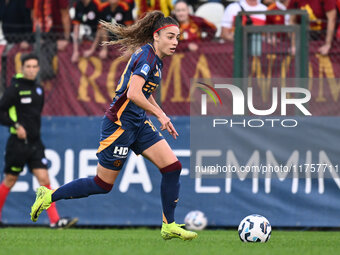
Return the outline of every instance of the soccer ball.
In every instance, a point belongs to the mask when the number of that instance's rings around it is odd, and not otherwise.
[[[203,230],[207,225],[208,221],[206,217],[202,211],[197,210],[195,211],[190,211],[186,216],[184,220],[186,229],[193,230]]]
[[[247,216],[243,219],[239,225],[238,229],[238,233],[241,240],[241,241],[246,242],[266,242],[270,239],[271,233],[271,226],[268,220],[264,217],[260,215],[255,214]]]

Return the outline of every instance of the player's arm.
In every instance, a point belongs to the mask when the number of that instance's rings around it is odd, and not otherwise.
[[[202,21],[200,22],[200,26],[202,30],[203,31],[207,33],[207,36],[203,39],[209,41],[214,39],[215,35],[217,29],[215,25],[207,20],[206,20],[202,18]]]
[[[26,131],[24,127],[19,123],[15,120],[11,118],[14,116],[10,116],[9,112],[10,108],[11,107],[16,104],[17,98],[17,91],[14,86],[10,86],[4,93],[1,99],[0,100],[0,124],[7,126],[14,127],[17,131],[17,135],[19,139],[26,139],[27,137]],[[15,114],[15,109],[13,109],[13,114]]]
[[[73,34],[73,53],[71,58],[72,62],[77,62],[79,58],[79,44],[78,46],[79,35],[80,23],[74,23]]]
[[[62,23],[64,34],[64,39],[68,41],[70,38],[71,25],[69,13],[68,8],[65,8],[60,10],[61,15]]]
[[[322,55],[326,55],[328,54],[331,47],[333,37],[335,28],[336,20],[336,9],[332,9],[332,10],[326,12],[327,20],[327,28],[326,39],[325,43],[321,48],[320,46],[319,51]]]
[[[94,40],[90,48],[84,52],[84,57],[88,57],[92,56],[92,55],[95,51],[100,41],[101,35],[101,34],[106,31],[104,31],[103,32],[101,28],[98,28],[96,32],[96,35]]]
[[[79,14],[79,8],[78,4],[81,2],[78,2],[75,7],[75,17],[72,21],[73,27],[73,51],[72,55],[71,60],[73,63],[78,62],[79,58],[79,41],[78,43],[79,37],[80,25],[82,20],[81,19]]]
[[[163,111],[156,101],[152,95],[150,95],[150,97],[148,99],[149,102],[156,107],[157,107],[162,110],[163,113]]]
[[[234,14],[232,9],[233,7],[233,3],[226,8],[222,21],[221,38],[228,41],[233,41],[234,39],[233,18],[236,15]]]
[[[142,91],[143,86],[145,83],[145,79],[142,77],[138,75],[133,75],[130,82],[130,86],[127,93],[127,98],[129,99],[135,104],[139,107],[143,109],[153,115],[157,117],[161,124],[161,130],[168,130],[168,131],[174,138],[175,140],[178,135],[170,120],[161,109],[158,105],[158,107],[151,103],[144,95]]]
[[[291,54],[294,55],[295,55],[296,50],[295,39],[295,33],[291,33]],[[289,20],[289,24],[291,25],[295,25],[297,24],[296,19],[297,18],[296,15],[291,15]]]
[[[11,119],[9,115],[9,110],[11,106],[15,104],[16,98],[16,89],[12,86],[10,86],[4,93],[1,99],[0,100],[0,124],[2,125],[9,126],[13,126],[14,128],[16,122]]]
[[[232,28],[230,28],[222,27],[221,36],[224,39],[228,41],[234,41],[234,33]]]

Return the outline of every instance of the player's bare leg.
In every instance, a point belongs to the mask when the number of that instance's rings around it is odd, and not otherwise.
[[[115,171],[104,167],[99,164],[97,166],[97,174],[103,181],[112,185],[114,185],[115,181],[118,176],[120,171]]]

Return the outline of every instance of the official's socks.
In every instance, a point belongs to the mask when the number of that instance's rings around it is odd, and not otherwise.
[[[2,209],[4,205],[9,192],[10,192],[10,188],[8,187],[3,183],[1,183],[0,188],[0,219],[1,221],[1,217]]]

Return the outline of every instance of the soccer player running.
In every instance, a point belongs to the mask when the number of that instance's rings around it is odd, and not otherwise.
[[[42,87],[36,82],[36,78],[39,71],[39,62],[38,58],[35,54],[31,53],[21,57],[22,68],[22,72],[13,77],[11,84],[5,92],[0,101],[0,124],[5,125],[10,127],[10,136],[7,142],[5,160],[4,179],[0,186],[0,221],[1,219],[1,212],[9,192],[16,182],[25,164],[28,164],[30,170],[38,180],[39,184],[50,189],[50,182],[47,170],[47,159],[45,158],[44,149],[40,136],[41,114],[44,103],[44,92]],[[54,228],[65,228],[74,225],[78,219],[64,218],[59,217],[55,204],[53,202],[47,212],[50,222],[50,226]]]
[[[154,11],[149,13],[130,27],[125,27],[115,24],[102,22],[103,27],[117,36],[118,40],[107,43],[120,45],[125,55],[131,56],[119,81],[113,101],[102,121],[100,144],[97,153],[98,160],[97,175],[93,178],[81,178],[64,185],[54,191],[41,187],[37,190],[37,196],[31,211],[31,219],[35,222],[43,210],[49,208],[51,203],[63,199],[80,198],[95,194],[108,193],[112,188],[117,177],[125,162],[130,148],[137,154],[141,154],[152,162],[159,168],[162,175],[161,186],[161,198],[163,210],[163,222],[161,232],[163,239],[179,238],[183,240],[190,240],[197,237],[196,233],[183,229],[183,225],[175,223],[174,217],[175,209],[179,196],[181,164],[162,135],[154,126],[147,116],[146,112],[153,114],[161,124],[161,130],[167,130],[175,140],[178,134],[170,119],[162,110],[153,98],[152,93],[159,85],[161,81],[162,58],[173,55],[177,46],[180,34],[177,21],[170,17],[165,17],[160,11]]]

